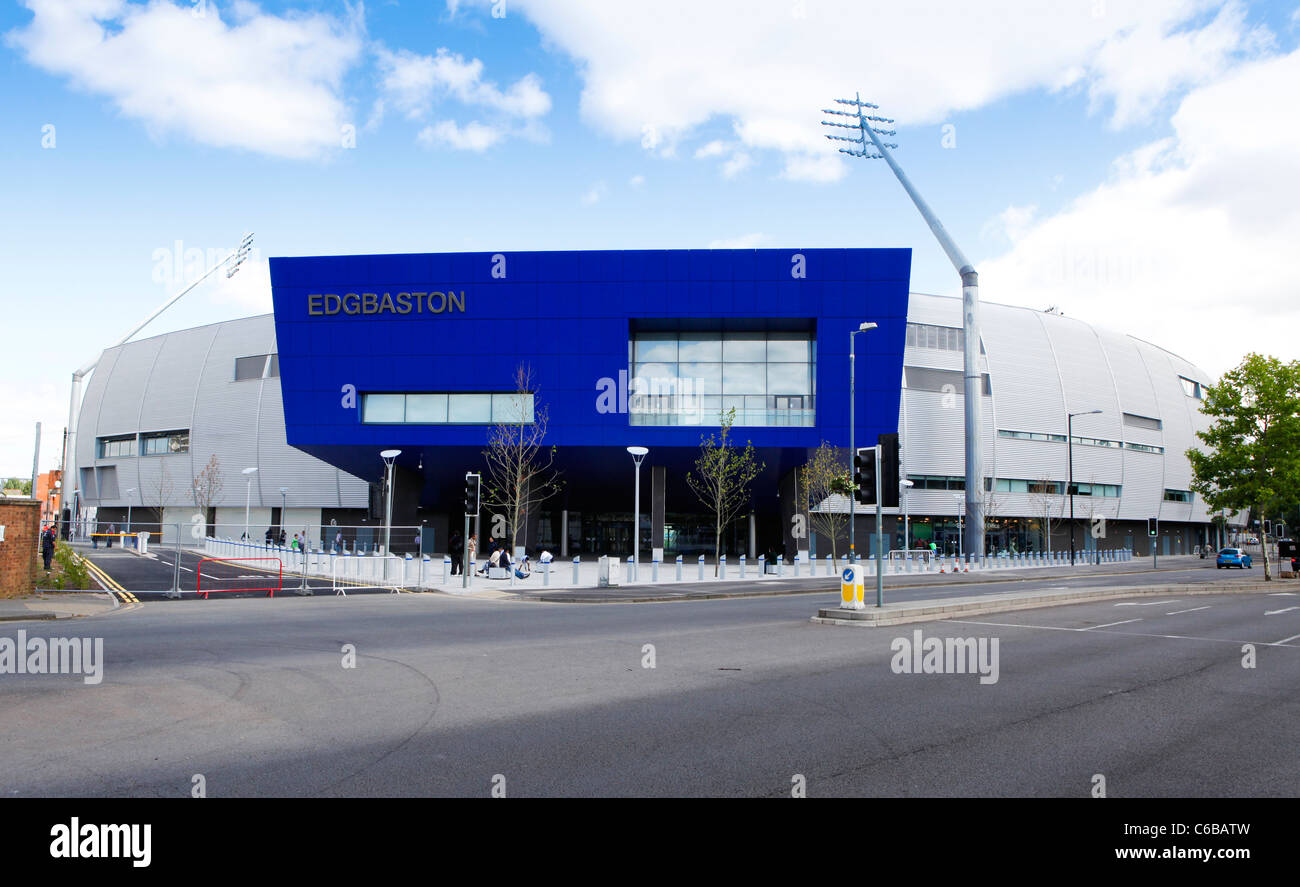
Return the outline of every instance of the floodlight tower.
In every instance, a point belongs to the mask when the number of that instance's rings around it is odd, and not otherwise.
[[[823,109],[823,113],[838,117],[851,118],[856,122],[822,121],[822,125],[856,131],[856,135],[827,135],[830,140],[849,142],[856,147],[841,147],[839,152],[866,159],[884,159],[888,164],[934,234],[961,277],[963,298],[964,368],[965,503],[966,516],[965,550],[982,558],[984,551],[984,523],[982,463],[981,380],[978,365],[979,343],[979,301],[977,273],[888,151],[898,144],[881,142],[880,136],[896,136],[896,130],[880,128],[874,124],[893,124],[894,120],[869,113],[880,110],[878,105],[862,101],[858,93],[854,99],[835,99],[837,104],[853,107],[852,111]]]

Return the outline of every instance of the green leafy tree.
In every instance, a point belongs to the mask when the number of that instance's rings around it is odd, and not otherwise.
[[[847,510],[841,511],[836,506],[840,503],[827,503],[835,494],[846,498],[852,495],[852,477],[845,454],[824,440],[798,474],[798,482],[801,504],[807,513],[811,529],[826,537],[830,543],[833,563],[838,570],[838,543],[846,535],[849,517]]]
[[[718,576],[718,564],[724,529],[732,524],[750,502],[750,484],[766,465],[757,460],[752,443],[747,441],[744,450],[738,449],[730,437],[735,418],[735,408],[720,415],[721,423],[719,433],[701,437],[701,452],[695,463],[695,469],[687,474],[688,486],[713,517],[715,524],[715,576]]]
[[[1284,362],[1276,358],[1251,353],[1234,369],[1225,374],[1218,384],[1206,387],[1202,412],[1214,420],[1209,429],[1196,435],[1207,447],[1186,452],[1193,471],[1192,489],[1202,497],[1211,511],[1223,508],[1267,514],[1283,503],[1295,500],[1300,491],[1300,361]],[[1271,580],[1267,546],[1262,546],[1265,581]]]
[[[9,490],[18,490],[26,496],[30,496],[32,493],[30,479],[24,479],[15,477],[5,479],[2,489]]]

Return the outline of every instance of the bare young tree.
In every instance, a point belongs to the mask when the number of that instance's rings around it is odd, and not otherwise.
[[[158,517],[158,528],[160,536],[163,531],[163,518],[164,508],[171,499],[174,492],[174,486],[167,467],[167,458],[161,458],[158,463],[159,467],[158,474],[151,483],[147,484],[143,492],[147,499],[146,505],[156,506]]]
[[[735,407],[720,416],[721,422],[719,435],[701,436],[701,453],[695,463],[695,469],[687,474],[687,483],[698,499],[715,518],[715,578],[718,574],[723,532],[750,503],[750,484],[765,466],[756,457],[752,443],[747,441],[745,450],[739,450],[731,441],[731,431],[735,418]]]
[[[999,515],[1005,501],[996,488],[997,479],[993,478],[983,493],[983,511],[984,533],[986,540],[1000,528],[994,519]]]
[[[514,393],[505,421],[498,421],[489,432],[487,449],[483,452],[488,468],[483,485],[483,502],[489,508],[498,508],[505,512],[512,552],[518,548],[520,535],[531,512],[561,488],[560,472],[555,466],[556,447],[544,445],[548,424],[548,409],[537,398],[538,387],[531,367],[520,363],[514,374]]]
[[[223,486],[222,469],[218,458],[214,453],[203,469],[193,478],[191,488],[195,503],[201,514],[201,519],[206,524],[208,512],[219,499]]]
[[[1059,491],[1058,483],[1046,478],[1028,483],[1028,489],[1034,513],[1038,519],[1043,542],[1043,551],[1051,551],[1051,533],[1054,525],[1059,525],[1064,509],[1064,498]]]
[[[842,456],[840,450],[823,441],[797,475],[800,504],[807,513],[811,529],[829,538],[833,563],[838,570],[838,542],[847,532],[849,516],[847,510],[840,510],[841,501],[833,498],[841,496],[844,502],[852,493],[852,477],[846,456]]]

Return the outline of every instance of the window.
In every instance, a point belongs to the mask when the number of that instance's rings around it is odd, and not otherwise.
[[[955,351],[962,351],[964,347],[964,331],[960,328],[955,328],[923,324],[908,323],[906,329],[906,346]]]
[[[362,422],[368,424],[507,424],[522,421],[528,425],[534,422],[534,394],[513,393],[368,393],[362,396]]]
[[[1086,483],[1075,483],[1075,495],[1082,496],[1092,496],[1113,498],[1120,496],[1121,487],[1117,485]]]
[[[124,435],[122,436],[100,438],[98,442],[99,458],[131,457],[136,455],[136,440],[135,435]]]
[[[806,331],[714,331],[636,331],[630,342],[631,367],[628,408],[630,425],[718,425],[720,412],[735,409],[736,426],[812,426],[815,420],[814,400],[815,368],[813,333]]]
[[[1158,431],[1162,429],[1162,423],[1160,419],[1142,416],[1125,412],[1122,414],[1123,418],[1123,423],[1127,426],[1144,428]]]
[[[1055,442],[1062,443],[1066,442],[1066,435],[1046,433],[1018,431],[998,429],[998,437],[1026,440],[1031,440]]]
[[[961,491],[965,489],[965,477],[943,476],[908,475],[908,479],[912,481],[914,490],[950,490]]]
[[[1162,446],[1140,444],[1131,442],[1125,442],[1124,446],[1129,449],[1137,451],[1161,454],[1165,453]]]
[[[189,430],[184,430],[141,434],[141,447],[143,455],[163,455],[175,453],[185,453],[189,451]]]
[[[1075,436],[1072,443],[1083,445],[1114,448],[1122,448],[1122,442],[1113,440],[1099,439]]]
[[[964,394],[964,376],[962,371],[937,369],[924,367],[906,366],[904,370],[904,386],[910,390],[948,393],[950,385],[953,393]],[[989,375],[986,373],[981,375],[983,396],[991,396],[991,381]]]
[[[1192,493],[1189,491],[1181,490],[1165,489],[1163,497],[1164,501],[1190,503],[1192,500]]]
[[[266,378],[279,377],[279,371],[278,354],[265,354],[259,355],[235,358],[235,381],[242,381]]]
[[[1065,495],[1065,483],[1056,481],[998,478],[996,482],[998,492],[1008,492],[1045,495]]]
[[[1180,375],[1179,378],[1186,395],[1197,399],[1203,399],[1203,390],[1201,384],[1196,381]]]

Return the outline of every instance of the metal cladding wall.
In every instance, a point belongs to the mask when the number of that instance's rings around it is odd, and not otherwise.
[[[402,447],[401,463],[412,469],[430,448],[460,448],[464,463],[486,444],[486,425],[362,425],[359,396],[354,407],[345,404],[346,385],[359,392],[509,392],[518,365],[530,365],[550,421],[547,441],[598,474],[605,464],[626,472],[624,446],[636,444],[658,449],[656,462],[685,466],[698,450],[703,426],[630,426],[627,412],[603,413],[596,407],[601,381],[629,372],[629,330],[640,321],[691,328],[762,329],[766,320],[800,324],[816,333],[816,424],[812,427],[744,427],[736,435],[763,450],[770,474],[802,463],[807,449],[825,441],[848,444],[848,336],[863,321],[875,321],[880,327],[858,339],[857,433],[859,443],[874,443],[876,434],[897,429],[911,255],[907,249],[784,249],[469,253],[271,259],[270,263],[288,443],[363,477],[379,477],[378,450]],[[408,293],[463,293],[464,311],[312,315],[310,295]],[[464,471],[465,464],[454,464],[444,472]]]
[[[250,490],[252,506],[281,506],[280,486],[289,486],[288,507],[365,507],[367,489],[362,481],[291,448],[285,441],[279,378],[234,381],[236,358],[267,354],[276,351],[275,331],[270,316],[258,316],[164,334],[106,350],[87,385],[79,418],[76,461],[80,471],[113,468],[117,492],[97,490],[95,483],[80,485],[83,505],[118,508],[158,506],[164,464],[169,495],[163,497],[165,506],[193,506],[192,480],[215,454],[222,468],[225,483],[214,505],[244,507],[247,488],[239,470],[249,466],[259,467]],[[189,430],[191,447],[184,453],[98,458],[99,437],[168,431]]]

